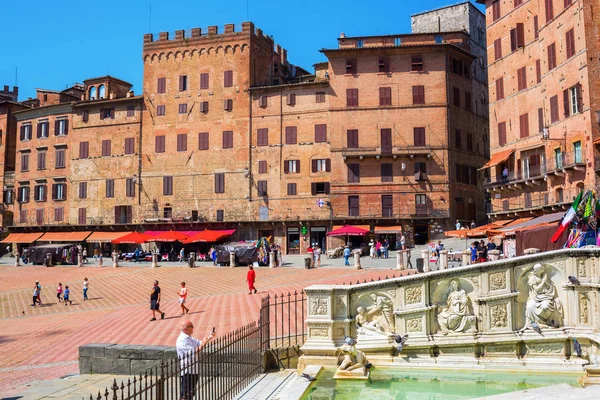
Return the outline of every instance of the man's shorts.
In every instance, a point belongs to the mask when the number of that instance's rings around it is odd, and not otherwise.
[[[185,300],[187,299],[183,298],[180,297],[179,299],[179,303],[181,304],[185,304]]]
[[[159,310],[159,302],[155,300],[151,300],[150,307],[151,310]]]

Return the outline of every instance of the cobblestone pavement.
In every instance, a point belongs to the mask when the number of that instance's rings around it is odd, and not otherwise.
[[[379,260],[362,259],[365,269],[324,267],[308,270],[301,268],[302,257],[287,257],[288,264],[281,268],[270,269],[262,267],[257,270],[257,295],[247,295],[245,279],[247,269],[243,267],[235,268],[215,267],[206,263],[192,270],[184,264],[164,263],[161,268],[150,269],[148,264],[125,263],[122,268],[98,267],[91,263],[81,268],[70,266],[57,266],[49,268],[38,266],[13,267],[14,259],[6,258],[0,259],[0,393],[5,396],[21,391],[33,382],[58,378],[65,375],[78,373],[78,346],[89,343],[107,343],[165,345],[173,345],[179,332],[178,327],[181,319],[177,293],[181,281],[185,281],[189,291],[188,299],[189,317],[197,328],[194,334],[199,337],[207,334],[214,325],[219,333],[225,333],[257,318],[261,298],[266,295],[298,291],[307,286],[318,283],[345,283],[389,277],[399,272],[391,270],[395,265],[395,259]],[[151,314],[147,304],[154,279],[159,280],[162,294],[161,308],[166,314],[165,320],[150,322]],[[70,287],[73,304],[67,306],[56,301],[55,290],[58,281]],[[33,286],[37,278],[42,286],[42,307],[31,307]],[[84,276],[89,278],[89,301],[82,301],[82,283]]]

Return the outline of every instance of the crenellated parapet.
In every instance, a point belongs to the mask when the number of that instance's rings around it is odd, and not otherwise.
[[[567,249],[368,283],[353,285],[318,285],[305,288],[308,300],[307,337],[299,366],[317,363],[336,365],[335,350],[343,344],[345,335],[358,339],[357,348],[363,350],[375,365],[463,366],[469,368],[488,368],[501,361],[504,367],[534,369],[583,371],[585,364],[600,364],[600,248]],[[409,334],[409,339],[399,353],[393,338],[397,335]],[[581,353],[577,354],[575,340],[581,345]]]
[[[271,49],[283,59],[287,58],[286,50],[275,44],[271,36],[265,35],[261,29],[255,27],[252,22],[243,22],[240,27],[233,24],[227,24],[221,28],[217,26],[210,26],[206,29],[198,28],[193,28],[189,30],[178,30],[173,33],[167,32],[161,32],[157,35],[149,33],[144,35],[143,44],[143,56],[144,62],[165,60],[206,55],[212,55],[245,52],[251,44]]]

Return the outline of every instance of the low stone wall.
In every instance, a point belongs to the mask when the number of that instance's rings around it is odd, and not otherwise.
[[[113,344],[88,344],[79,347],[79,369],[81,374],[112,374],[135,375],[145,373],[148,369],[160,366],[161,360],[168,360],[177,359],[177,353],[175,347],[164,346],[127,345]]]

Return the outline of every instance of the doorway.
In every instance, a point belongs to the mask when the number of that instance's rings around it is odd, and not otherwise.
[[[414,241],[415,245],[424,245],[428,243],[429,225],[426,223],[415,223],[414,226]]]
[[[310,234],[311,246],[318,245],[324,252],[326,249],[326,227],[311,227],[310,230]]]

